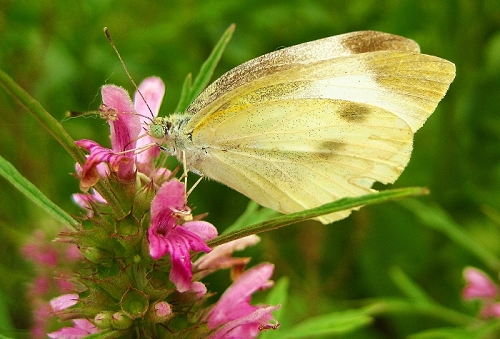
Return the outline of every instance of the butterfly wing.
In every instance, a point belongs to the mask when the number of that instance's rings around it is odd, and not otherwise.
[[[372,182],[393,183],[409,161],[414,133],[434,110],[446,91],[454,76],[454,65],[445,60],[417,53],[418,47],[413,41],[377,32],[359,32],[320,40],[274,52],[248,62],[228,72],[206,89],[187,111],[193,115],[186,128],[192,139],[193,146],[207,153],[203,160],[191,165],[206,175],[239,191],[262,205],[286,213],[308,209],[343,197],[357,196],[371,192]],[[346,217],[351,211],[345,211],[318,218],[325,223]]]

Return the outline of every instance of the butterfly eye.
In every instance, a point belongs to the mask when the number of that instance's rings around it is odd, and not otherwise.
[[[163,126],[159,124],[155,123],[154,123],[149,126],[149,134],[154,138],[161,139],[165,137],[166,133],[166,132]]]

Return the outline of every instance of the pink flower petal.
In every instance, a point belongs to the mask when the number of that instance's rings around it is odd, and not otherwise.
[[[181,211],[185,207],[186,201],[185,193],[185,189],[184,185],[180,182],[175,180],[171,180],[173,181],[166,182],[159,190],[152,203],[151,210],[151,216],[153,220],[157,218],[161,218],[165,215],[169,215],[172,214],[172,211]]]
[[[150,255],[156,260],[165,255],[170,254],[172,265],[170,273],[170,280],[175,284],[178,291],[183,292],[188,291],[191,285],[192,273],[190,257],[190,251],[198,252],[203,251],[207,252],[211,249],[195,234],[186,230],[182,227],[175,227],[167,232],[165,235],[155,233],[153,228],[149,228],[148,237],[150,244]]]
[[[498,294],[498,288],[489,278],[485,273],[478,269],[471,267],[466,267],[463,272],[464,279],[466,280],[467,284],[462,293],[462,295],[465,300],[476,299],[490,299],[495,298]]]
[[[195,264],[199,270],[203,270],[215,268],[224,268],[229,267],[233,263],[238,263],[241,261],[236,258],[231,257],[234,251],[240,251],[246,248],[246,247],[254,245],[261,240],[257,235],[251,235],[246,237],[245,237],[214,247],[211,252],[204,255],[197,260]]]
[[[208,314],[208,327],[214,329],[221,325],[233,320],[244,317],[260,308],[249,304],[251,294],[263,287],[268,287],[270,278],[274,269],[274,265],[267,263],[263,263],[253,267],[241,275],[224,293],[219,300]]]
[[[85,319],[73,319],[74,327],[69,327],[63,328],[57,331],[47,334],[48,337],[54,339],[79,339],[94,333],[98,333],[98,330],[89,320]]]
[[[159,110],[165,91],[165,86],[162,80],[157,77],[148,77],[139,86],[139,90],[148,103],[147,106],[140,94],[136,91],[134,98],[134,105],[136,110],[139,115],[140,121],[143,126],[147,126],[158,114]],[[153,143],[157,141],[147,134],[137,140],[136,147],[140,150],[135,154],[136,161],[139,171],[149,176],[151,176],[154,166],[153,160],[160,154],[160,149],[155,146],[142,150],[141,148]]]
[[[135,111],[134,105],[133,105],[127,92],[123,88],[113,85],[104,85],[101,90],[103,102],[106,108],[112,110],[116,111],[116,119],[109,119],[108,122],[111,128],[111,135],[112,147],[114,151],[119,152],[135,148],[135,141],[141,130],[140,120]]]
[[[205,221],[190,221],[183,224],[182,227],[187,230],[195,234],[200,237],[200,239],[204,241],[208,241],[217,237],[218,233],[216,228],[211,224]]]
[[[500,303],[493,303],[495,304],[490,304],[485,306],[481,311],[481,315],[486,318],[500,318]]]
[[[205,285],[203,283],[196,281],[192,283],[190,289],[191,291],[195,292],[197,297],[200,298],[207,293],[207,289]]]
[[[151,211],[151,225],[148,231],[149,248],[151,257],[156,260],[169,253],[172,264],[170,275],[170,280],[175,284],[178,291],[183,292],[190,290],[192,275],[192,265],[190,259],[190,251],[200,252],[199,251],[209,252],[210,248],[204,243],[204,238],[212,238],[217,235],[215,227],[206,222],[194,221],[182,223],[182,212],[190,209],[185,206],[186,200],[184,185],[178,181],[172,180],[162,185],[152,202]]]
[[[149,77],[143,80],[139,86],[139,90],[147,102],[147,106],[140,94],[136,90],[134,97],[134,103],[135,109],[139,115],[141,123],[148,123],[157,116],[162,102],[165,91],[165,86],[162,80],[158,77]]]
[[[96,191],[92,189],[92,193],[76,193],[72,195],[72,197],[73,201],[81,207],[88,210],[87,215],[90,218],[94,217],[93,216],[93,208],[92,208],[94,204],[106,204],[106,200]]]
[[[254,338],[259,334],[261,326],[266,326],[271,319],[274,319],[270,313],[280,308],[279,304],[278,306],[271,306],[260,308],[242,317],[227,322],[214,333],[208,339]],[[269,326],[273,328],[277,328],[278,324]]]
[[[79,295],[77,294],[67,294],[56,297],[50,300],[50,304],[53,311],[57,312],[63,310],[72,306],[78,303]]]

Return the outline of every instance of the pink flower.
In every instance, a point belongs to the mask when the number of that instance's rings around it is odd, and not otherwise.
[[[249,262],[250,258],[232,257],[233,251],[240,251],[246,248],[246,247],[255,245],[261,239],[256,235],[251,235],[214,247],[211,252],[204,255],[197,260],[194,264],[198,272],[199,271],[203,271],[204,276],[219,269],[228,268],[236,266],[244,266]]]
[[[157,194],[153,200],[151,208],[151,225],[148,231],[149,248],[151,257],[156,260],[169,253],[172,265],[170,273],[170,279],[176,286],[178,292],[184,292],[190,289],[192,277],[192,268],[190,258],[190,251],[202,252],[209,252],[210,248],[206,245],[205,241],[215,238],[217,234],[216,228],[208,222],[200,221],[188,221],[183,223],[185,217],[190,215],[189,209],[186,205],[185,186],[177,180],[172,180],[162,185]]]
[[[69,327],[63,328],[57,331],[47,334],[48,337],[54,339],[77,339],[82,338],[90,334],[97,333],[98,329],[87,319],[73,319],[74,327]]]
[[[464,279],[466,280],[467,284],[463,291],[462,295],[465,300],[476,299],[494,299],[498,294],[498,288],[489,278],[484,272],[475,268],[471,267],[466,267],[463,272]]]
[[[112,150],[104,147],[100,145],[96,142],[91,140],[83,139],[75,142],[78,146],[87,150],[89,154],[80,174],[80,188],[82,191],[86,191],[97,183],[102,177],[98,167],[104,163],[108,164],[109,168],[112,172],[119,172],[120,167],[124,167],[129,168],[131,164],[133,167],[133,160],[128,154],[118,154]],[[128,173],[128,169],[122,172]]]
[[[481,313],[482,316],[486,318],[500,318],[500,303],[486,303],[486,305],[482,308]]]
[[[157,77],[148,77],[139,86],[138,90],[142,93],[142,97],[137,90],[134,96],[134,105],[139,117],[141,124],[146,125],[150,123],[158,114],[159,110],[165,91],[165,86],[162,80]],[[154,165],[152,160],[158,156],[160,152],[159,147],[149,147],[146,146],[156,142],[157,141],[147,134],[146,135],[138,139],[136,145],[138,149],[135,156],[137,166],[140,172],[144,173],[149,176],[151,175]],[[148,147],[143,151],[141,147]],[[144,100],[144,98],[147,102],[147,106]]]
[[[92,193],[76,193],[72,195],[72,197],[73,201],[81,207],[88,210],[87,217],[92,218],[94,213],[93,206],[96,204],[106,204],[106,200],[96,191],[92,189]]]
[[[94,185],[102,176],[103,172],[98,166],[104,163],[108,164],[109,168],[112,172],[116,172],[119,179],[127,181],[133,180],[135,176],[135,167],[133,153],[124,151],[135,149],[136,144],[136,140],[141,130],[140,120],[136,113],[133,105],[127,93],[123,88],[112,85],[105,85],[102,89],[103,104],[100,109],[103,116],[107,116],[110,127],[112,149],[106,148],[91,140],[80,140],[75,143],[85,149],[90,153],[81,171],[78,171],[81,178],[80,187],[84,192]]]
[[[67,294],[56,297],[50,300],[50,304],[53,311],[57,312],[63,310],[72,306],[78,303],[79,295],[77,294]]]
[[[22,248],[23,255],[27,258],[32,260],[38,265],[44,267],[56,267],[58,264],[58,259],[59,255],[56,249],[46,243],[45,239],[45,235],[40,231],[36,231],[34,234],[35,239],[30,243],[26,245]]]
[[[268,263],[264,263],[250,269],[242,274],[224,293],[208,314],[208,318],[207,326],[211,329],[219,328],[209,339],[224,338],[253,338],[258,334],[261,328],[268,328],[269,322],[274,319],[270,313],[281,306],[272,306],[264,307],[254,306],[249,303],[252,294],[257,290],[270,287],[272,283],[269,279],[273,273],[274,265]],[[270,327],[276,327],[276,324]]]

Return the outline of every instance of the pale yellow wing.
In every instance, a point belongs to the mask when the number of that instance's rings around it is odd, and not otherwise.
[[[352,103],[326,99],[308,99],[304,100],[285,100],[240,106],[237,115],[230,111],[218,111],[224,123],[209,125],[194,135],[194,143],[202,141],[210,144],[207,158],[199,164],[199,170],[209,177],[219,181],[246,195],[260,204],[286,214],[310,208],[348,196],[357,196],[372,192],[370,188],[374,181],[385,183],[394,182],[407,163],[411,154],[413,133],[406,123],[393,114],[379,108],[358,103],[358,110],[371,113],[345,116],[344,106]],[[343,212],[321,218],[321,222],[331,222],[346,216],[351,212]],[[358,122],[353,124],[353,118]]]
[[[262,205],[287,213],[314,207],[347,196],[356,196],[371,192],[372,182],[393,183],[408,163],[412,147],[413,134],[433,111],[445,93],[454,76],[454,65],[446,60],[416,53],[418,49],[412,40],[367,31],[367,36],[393,42],[387,46],[376,42],[364,47],[362,43],[349,51],[341,49],[344,39],[337,37],[320,40],[271,53],[242,65],[229,72],[211,85],[187,110],[193,115],[186,128],[196,149],[203,149],[207,156],[192,165],[206,175],[239,191]],[[343,212],[321,218],[321,222],[330,222],[347,216],[350,212]],[[363,41],[363,32],[358,32],[355,41]],[[366,53],[352,54],[354,50]],[[333,43],[330,53],[328,46]]]
[[[305,43],[275,51],[261,56],[244,63],[227,72],[215,81],[200,94],[187,109],[186,113],[196,115],[191,122],[191,126],[197,125],[204,115],[213,113],[218,107],[247,92],[259,87],[261,84],[268,85],[274,82],[283,82],[282,76],[290,71],[325,60],[377,51],[400,51],[410,53],[420,53],[418,44],[412,40],[400,36],[374,31],[352,32]]]

